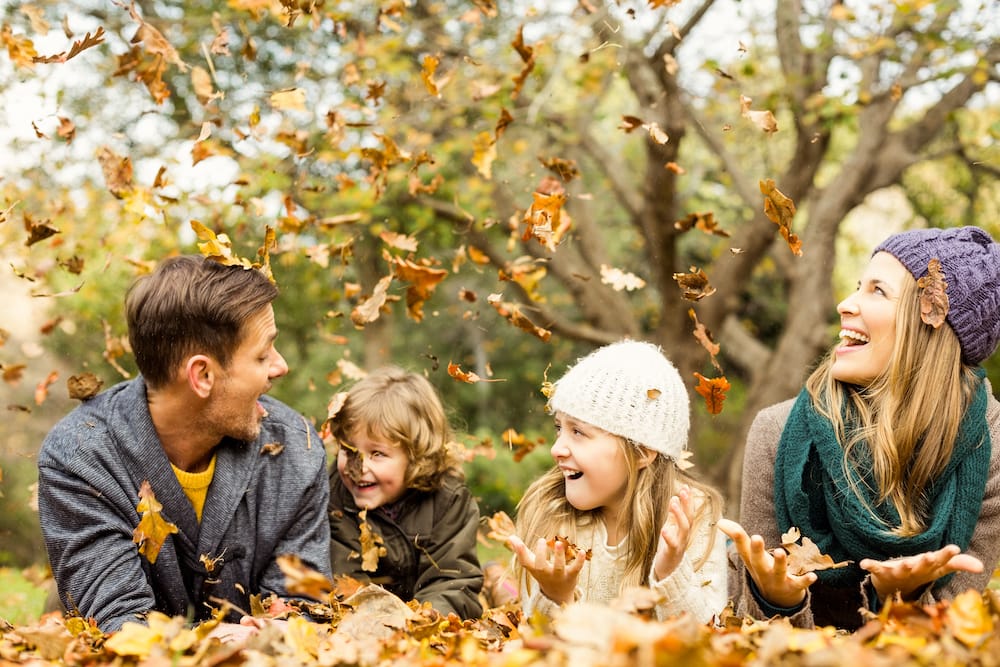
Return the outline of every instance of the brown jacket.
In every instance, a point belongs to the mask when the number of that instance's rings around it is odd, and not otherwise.
[[[748,433],[744,460],[740,520],[747,534],[761,534],[767,548],[779,546],[781,536],[776,524],[774,501],[774,463],[779,440],[795,399],[791,399],[762,410],[756,417]],[[1000,556],[1000,404],[991,392],[986,415],[991,437],[992,449],[983,502],[970,546],[965,552],[979,558],[984,564],[984,572],[977,574],[958,571],[942,589],[936,591],[936,598],[949,599],[968,589],[985,590]],[[860,589],[840,589],[824,586],[818,582],[811,586],[803,608],[788,617],[794,626],[803,627],[831,625],[850,630],[856,629],[864,622],[858,610],[868,605],[864,583]],[[734,549],[730,549],[730,592],[736,604],[737,613],[757,618],[767,618],[748,586],[748,577],[743,563]],[[936,601],[929,589],[921,599],[922,604]]]

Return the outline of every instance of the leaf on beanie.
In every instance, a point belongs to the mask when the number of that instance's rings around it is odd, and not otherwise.
[[[845,567],[853,561],[844,561],[835,563],[829,555],[821,553],[817,545],[809,538],[801,535],[799,529],[793,526],[781,536],[782,547],[788,554],[788,568],[793,575],[800,576],[808,572]],[[801,536],[801,544],[797,543]]]
[[[949,299],[946,292],[947,285],[938,259],[932,258],[928,265],[928,274],[917,281],[917,286],[921,290],[919,298],[920,302],[921,320],[936,329],[944,323],[949,309]]]
[[[651,388],[646,391],[647,399],[654,400],[659,397],[663,393],[659,389]]]
[[[695,391],[705,399],[706,406],[710,414],[716,415],[721,412],[726,395],[731,386],[725,376],[721,376],[717,378],[706,378],[696,371],[693,375],[699,380],[699,384],[695,387]]]

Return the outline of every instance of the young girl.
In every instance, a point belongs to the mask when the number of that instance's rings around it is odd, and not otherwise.
[[[1000,407],[979,364],[989,357],[1000,339],[1000,246],[978,227],[908,231],[891,236],[876,248],[855,292],[839,304],[840,340],[797,397],[760,412],[747,436],[740,517],[744,525],[720,521],[740,556],[733,588],[739,612],[759,617],[783,614],[798,626],[829,625],[852,630],[864,622],[859,608],[875,610],[892,595],[929,604],[970,588],[984,590],[1000,555]],[[846,567],[799,575],[789,570],[785,551],[774,548],[792,525],[836,561],[851,561]],[[939,272],[947,287],[935,296],[935,282]]]
[[[331,565],[334,575],[346,574],[360,580],[379,584],[402,599],[428,602],[441,614],[455,613],[464,619],[478,617],[482,612],[478,597],[484,579],[476,551],[479,508],[464,483],[459,457],[450,446],[450,431],[443,406],[434,388],[424,377],[389,366],[369,374],[351,389],[343,407],[332,419],[331,430],[339,446],[336,469],[330,476]],[[361,540],[363,526],[382,541],[385,551],[372,571],[364,561],[367,546]]]
[[[516,560],[526,616],[535,610],[550,615],[560,606],[577,600],[611,602],[627,587],[648,584],[659,597],[655,615],[661,619],[687,611],[701,622],[708,622],[727,605],[725,541],[715,527],[722,506],[718,493],[684,473],[681,464],[689,429],[689,397],[677,370],[652,343],[624,341],[605,346],[578,361],[554,386],[547,406],[554,415],[557,438],[550,451],[557,465],[530,486],[517,508],[517,535],[509,538]],[[579,550],[570,558],[570,544]]]

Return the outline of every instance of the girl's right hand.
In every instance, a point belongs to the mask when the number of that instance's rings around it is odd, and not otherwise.
[[[787,568],[787,553],[781,547],[769,552],[765,547],[763,538],[759,535],[749,536],[740,524],[727,519],[719,519],[717,527],[732,540],[759,592],[769,603],[776,607],[789,608],[798,606],[805,598],[808,587],[817,580],[817,575],[813,572],[808,572],[802,575],[791,574]]]
[[[586,553],[579,549],[575,558],[567,564],[565,555],[566,545],[561,541],[556,541],[551,551],[544,538],[539,538],[532,552],[518,536],[512,535],[507,538],[508,542],[522,566],[537,582],[542,593],[551,600],[559,604],[568,604],[574,600],[577,579],[586,559]]]

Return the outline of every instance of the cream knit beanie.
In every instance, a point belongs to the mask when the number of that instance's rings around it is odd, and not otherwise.
[[[559,412],[645,446],[676,460],[686,448],[689,428],[689,400],[687,391],[677,370],[654,344],[626,340],[604,346],[579,360],[554,384],[547,408],[552,412]]]

